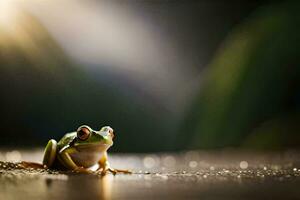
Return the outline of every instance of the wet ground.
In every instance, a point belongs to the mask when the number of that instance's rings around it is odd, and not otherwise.
[[[0,151],[0,200],[21,199],[73,199],[188,199],[293,199],[300,199],[300,153],[296,151],[276,152],[243,152],[235,150],[215,151],[194,151],[177,153],[147,154],[113,154],[110,158],[111,165],[116,168],[131,169],[134,173],[130,175],[107,175],[103,177],[97,173],[89,175],[45,170],[21,169],[16,162],[23,160],[40,162],[42,158],[42,149],[11,151],[5,150]]]

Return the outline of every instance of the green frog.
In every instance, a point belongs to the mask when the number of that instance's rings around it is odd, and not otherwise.
[[[98,171],[105,175],[108,171],[114,174],[121,172],[122,173],[132,173],[128,170],[124,170],[116,169],[111,168],[108,160],[107,151],[113,144],[114,132],[112,128],[108,126],[105,126],[100,129],[100,131],[96,131],[92,129],[87,125],[83,125],[78,128],[76,132],[67,133],[57,142],[53,139],[49,140],[44,152],[43,163],[43,168],[63,170],[70,170],[78,172],[86,172],[88,173]],[[22,164],[32,167],[36,167],[28,163],[24,163]]]

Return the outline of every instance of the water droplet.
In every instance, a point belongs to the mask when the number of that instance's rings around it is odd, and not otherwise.
[[[241,161],[240,164],[240,168],[243,169],[247,169],[248,167],[248,162],[246,161]]]
[[[192,168],[193,168],[197,167],[198,163],[195,161],[190,161],[189,163],[189,167]]]

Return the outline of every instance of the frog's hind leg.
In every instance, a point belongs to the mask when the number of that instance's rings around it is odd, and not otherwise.
[[[50,139],[52,140],[49,140],[45,148],[44,153],[43,162],[43,166],[46,166],[46,168],[50,168],[53,164],[55,160],[57,152],[57,143],[54,139]]]
[[[43,164],[32,162],[22,161],[19,163],[19,167],[20,165],[22,168],[26,168],[41,169],[45,169],[45,166]]]
[[[20,162],[20,166],[24,168],[25,168],[44,169],[49,168],[53,165],[56,155],[57,147],[57,143],[55,140],[51,139],[52,140],[49,140],[47,145],[44,151],[44,155],[43,162],[42,164],[33,162],[29,162],[25,161]]]

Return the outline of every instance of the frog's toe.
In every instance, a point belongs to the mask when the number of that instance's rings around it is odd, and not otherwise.
[[[118,169],[108,168],[108,172],[109,171],[114,175],[116,175],[118,173],[131,174],[132,172],[128,170],[126,170]]]
[[[103,167],[99,168],[96,172],[102,175],[103,176],[107,174],[110,170],[109,168],[101,168]]]
[[[77,173],[89,174],[93,174],[94,172],[94,171],[81,167],[79,167],[71,171]]]
[[[32,162],[22,161],[18,164],[23,168],[27,168],[40,169],[45,169],[45,166],[39,163]]]

